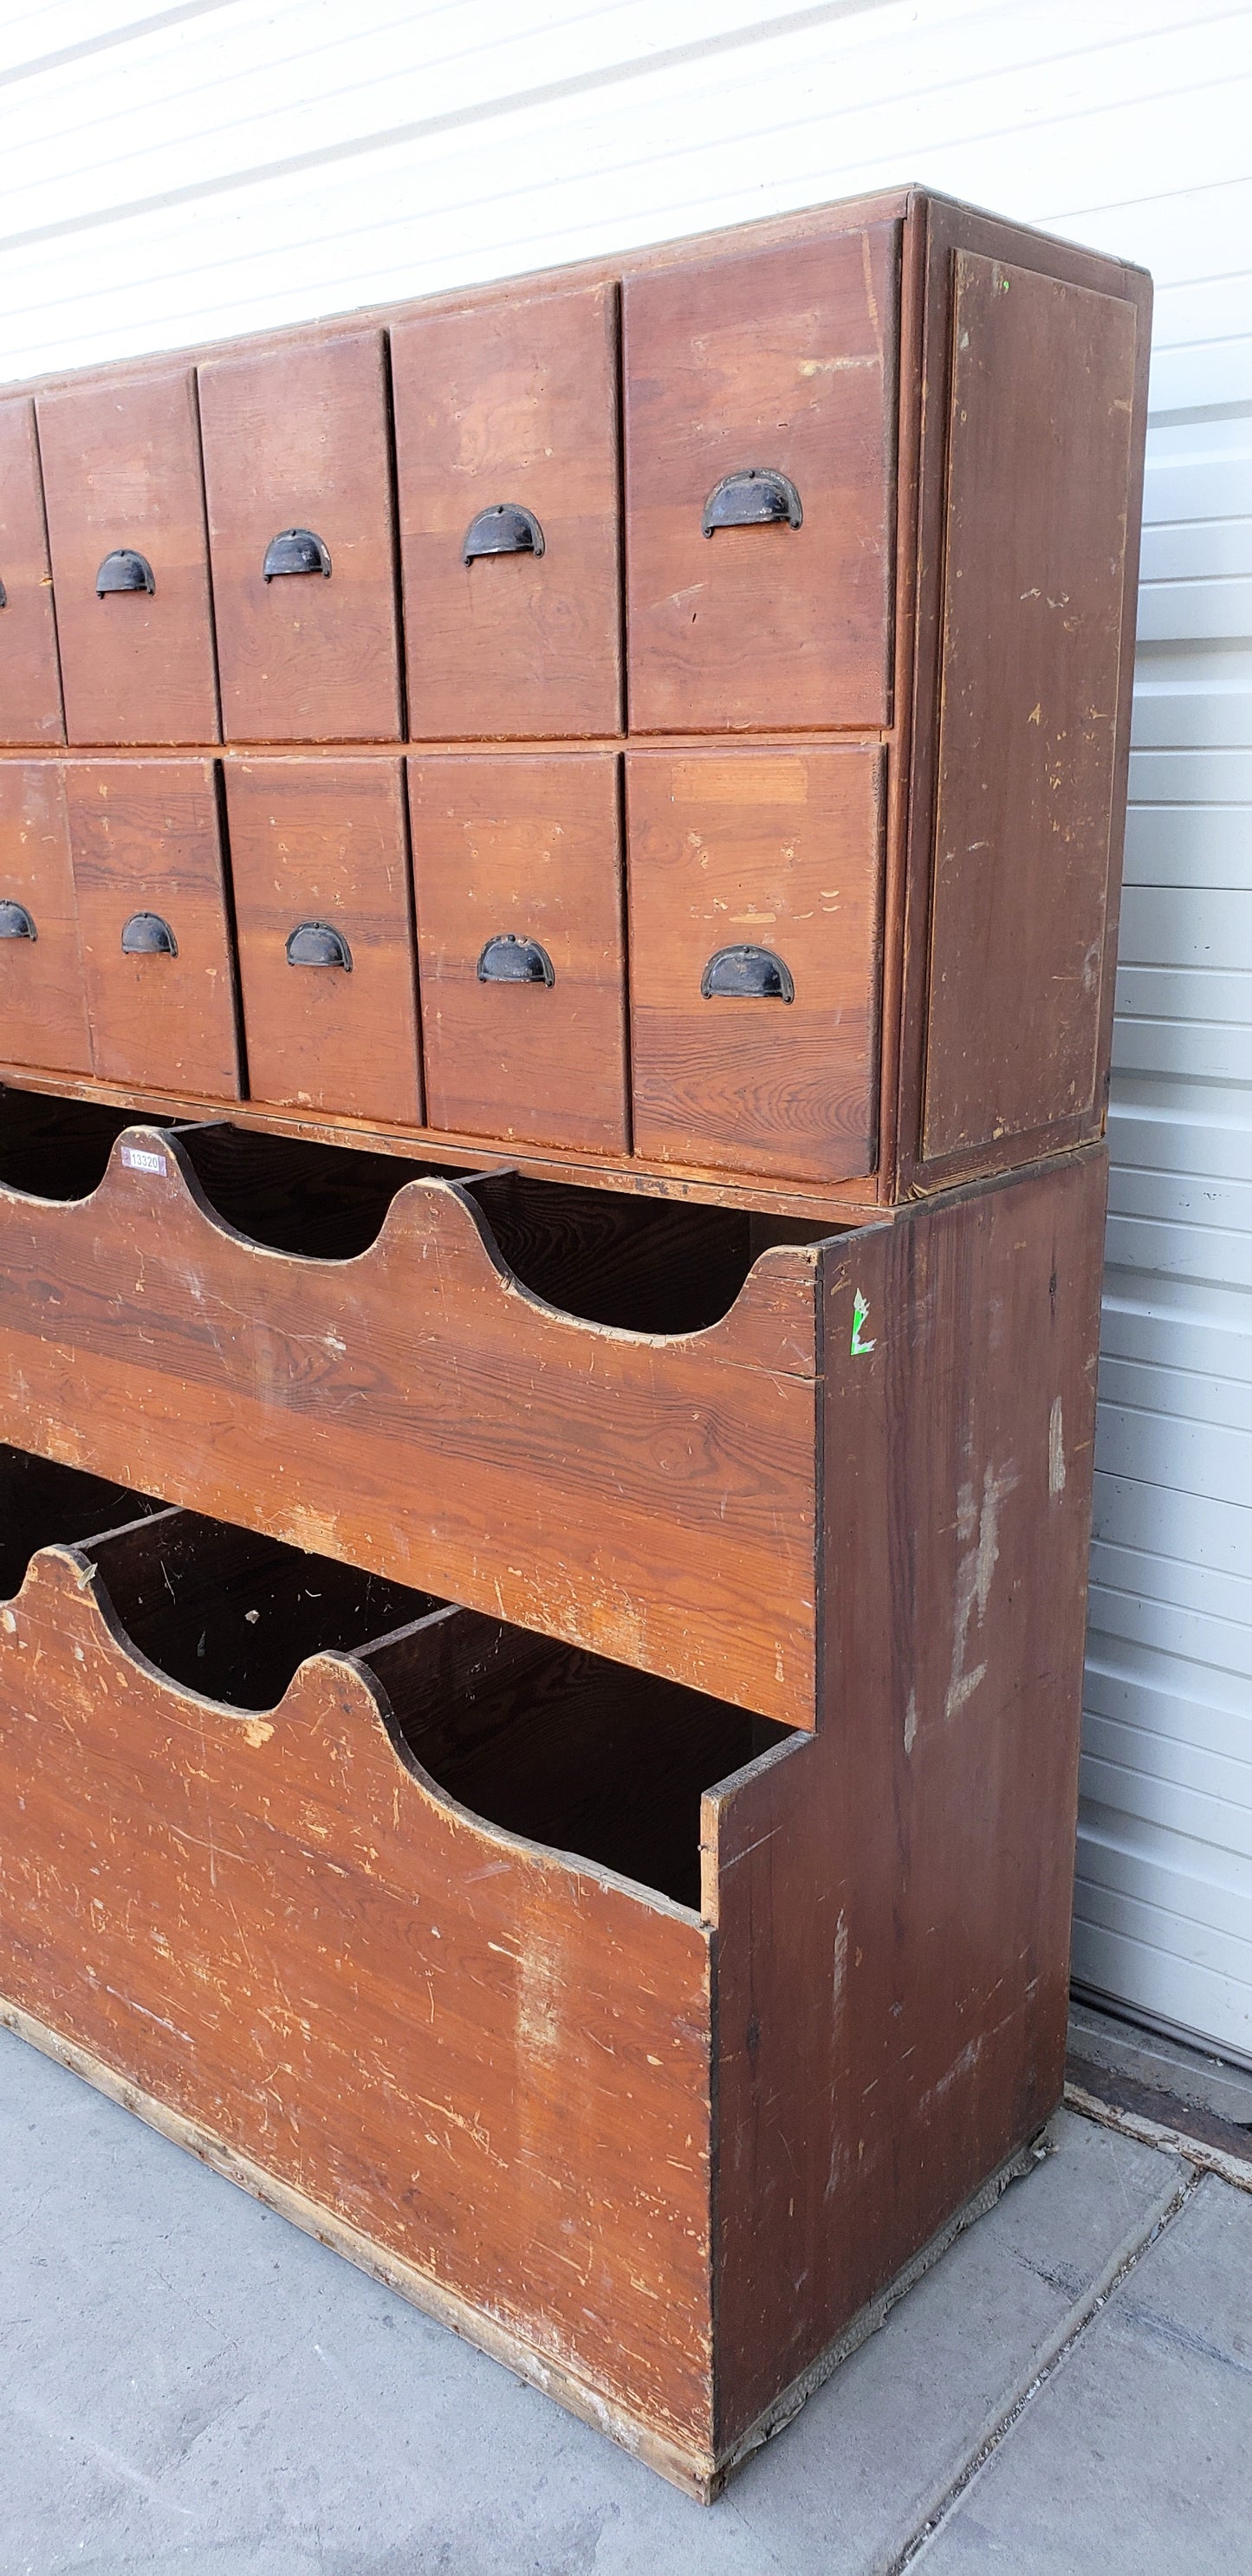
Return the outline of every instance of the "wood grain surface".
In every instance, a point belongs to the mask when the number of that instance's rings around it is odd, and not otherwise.
[[[0,744],[43,745],[64,742],[59,663],[34,408],[28,397],[0,400],[0,576],[6,599],[0,618]]]
[[[1042,1131],[1076,1115],[1098,1123],[1103,1105],[1099,1048],[1106,937],[1136,365],[1136,316],[1133,304],[962,249],[956,253],[938,780],[923,1138],[928,1160]]]
[[[825,236],[743,255],[692,256],[626,282],[623,291],[630,727],[645,732],[880,726],[887,721],[899,231],[892,221],[841,232],[834,209]],[[804,523],[721,528],[710,538],[701,531],[705,501],[728,472],[780,469],[799,490]]]
[[[398,322],[390,334],[411,732],[415,739],[613,734],[621,722],[616,286],[600,285],[565,294],[520,295],[515,287],[493,305],[416,315]],[[463,540],[478,513],[504,503],[521,504],[539,520],[545,550],[462,562]]]
[[[870,1173],[874,1164],[883,757],[873,746],[805,750],[634,751],[626,757],[634,1135],[640,1152],[664,1160],[810,1179],[839,1180]],[[794,1001],[702,995],[703,970],[721,949],[746,942],[780,956],[794,980]]]
[[[552,757],[437,757],[408,762],[428,1117],[444,1130],[621,1154],[629,1151],[625,975],[618,761],[608,753]],[[555,974],[553,985],[480,981],[477,965],[487,943],[500,936],[540,943]]]
[[[0,761],[0,901],[22,904],[35,924],[36,937],[0,940],[0,1018],[6,1047],[14,1061],[90,1074],[92,1057],[62,767],[55,760]]]
[[[234,966],[228,924],[215,769],[213,760],[117,761],[67,761],[64,773],[82,952],[96,1071],[108,1079],[176,1092],[187,1084],[223,1101],[240,1093]],[[125,923],[143,911],[165,919],[177,941],[177,955],[122,953]]]
[[[573,1320],[524,1291],[495,1251],[486,1220],[459,1184],[415,1179],[394,1198],[377,1244],[353,1260],[321,1263],[240,1240],[203,1205],[185,1145],[158,1130],[134,1129],[117,1140],[102,1186],[85,1203],[44,1203],[0,1190],[0,1431],[19,1444],[331,1555],[802,1726],[814,1718],[818,1253],[801,1245],[764,1250],[724,1321],[672,1340]]]
[[[224,767],[251,1097],[420,1127],[423,1109],[407,828],[399,761],[338,759],[228,761]],[[347,939],[352,968],[292,966],[287,957],[288,935],[308,919],[327,924]]]
[[[217,740],[218,714],[198,422],[193,373],[182,367],[159,374],[128,374],[41,394],[37,407],[68,740],[83,745],[204,744]],[[96,595],[97,574],[105,556],[119,549],[137,550],[151,564],[155,591]]]
[[[311,333],[276,350],[208,360],[198,370],[225,738],[245,742],[395,740],[402,730],[384,337],[377,330]],[[270,539],[293,526],[314,532],[330,552],[332,575],[282,575],[266,583],[262,569]]]

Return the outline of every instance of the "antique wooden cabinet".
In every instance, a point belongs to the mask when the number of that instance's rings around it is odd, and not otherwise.
[[[1115,949],[1149,315],[1143,274],[913,189],[567,273],[8,393],[0,411],[0,1774],[0,2012],[23,2031],[707,2497],[882,2314],[885,2301],[1022,2165],[1061,2092]]]

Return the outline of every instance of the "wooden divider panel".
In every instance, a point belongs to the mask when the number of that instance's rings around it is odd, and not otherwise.
[[[33,745],[64,742],[58,650],[33,402],[22,396],[0,401],[0,584],[4,593],[0,625],[0,744]]]

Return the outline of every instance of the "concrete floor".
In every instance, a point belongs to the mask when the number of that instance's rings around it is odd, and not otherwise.
[[[586,2576],[885,2576],[906,2564],[937,2576],[1239,2576],[1252,2560],[1252,2196],[1153,2147],[1062,2113],[1054,2153],[959,2241],[785,2433],[706,2511],[37,2053],[0,2032],[0,2576]]]

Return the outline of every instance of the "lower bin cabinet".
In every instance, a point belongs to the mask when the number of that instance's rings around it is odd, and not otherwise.
[[[0,761],[0,1056],[15,1065],[90,1075],[92,1062],[63,776],[60,764],[52,760]]]
[[[423,1123],[408,848],[400,763],[392,759],[231,761],[226,767],[226,786],[251,1097],[261,1101],[415,1127]]]
[[[429,1124],[444,1130],[605,1153],[629,1150],[618,760],[610,753],[556,757],[428,757],[408,764]]]
[[[638,1154],[679,1165],[834,1182],[872,1173],[876,1146],[880,881],[884,754],[870,743],[806,750],[632,751],[626,759],[634,1134]]]
[[[215,762],[204,759],[141,761],[118,759],[65,763],[68,819],[95,1073],[102,1081],[221,1100],[238,1099],[240,1089],[236,1002]]]

